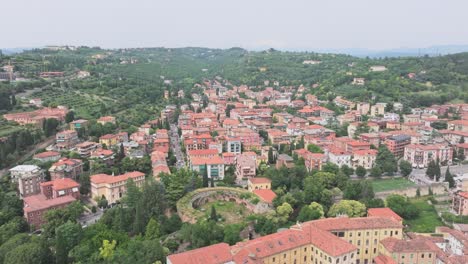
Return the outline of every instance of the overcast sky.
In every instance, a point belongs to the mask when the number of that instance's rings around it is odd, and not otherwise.
[[[76,1],[64,0],[2,0],[1,7],[2,29],[0,35],[0,47],[7,48],[52,45],[78,45],[99,46],[107,48],[132,47],[151,47],[160,46],[171,47],[198,46],[218,48],[227,48],[235,46],[250,49],[269,47],[280,49],[320,49],[365,48],[378,50],[405,47],[415,48],[436,45],[459,45],[468,44],[468,0],[264,0],[80,0]]]

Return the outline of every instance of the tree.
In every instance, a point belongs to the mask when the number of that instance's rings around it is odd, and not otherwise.
[[[373,177],[377,178],[382,176],[382,170],[379,168],[381,167],[375,166],[371,169],[370,174],[370,176]]]
[[[436,172],[437,168],[436,167],[435,161],[433,160],[431,160],[428,165],[427,169],[426,170],[426,175],[430,178],[434,179],[435,181]]]
[[[314,144],[311,144],[307,145],[307,150],[313,153],[323,153],[323,150],[318,146]]]
[[[103,246],[99,248],[99,255],[102,259],[107,260],[111,260],[114,254],[117,241],[115,240],[110,241],[108,240],[103,240],[102,245]]]
[[[70,123],[70,122],[74,121],[75,116],[74,111],[70,111],[65,115],[65,119],[66,123]]]
[[[289,217],[293,211],[293,209],[290,204],[289,204],[285,202],[286,203],[284,203],[276,208],[276,213],[280,220],[280,222],[285,223],[288,221]]]
[[[203,173],[203,187],[209,187],[208,169],[208,167],[206,163],[205,162]]]
[[[11,99],[11,104],[12,106],[16,106],[17,102],[15,95],[16,94],[12,94]]]
[[[218,216],[215,208],[214,205],[212,205],[211,210],[210,216],[210,220],[216,222],[218,221]]]
[[[68,252],[80,242],[82,234],[82,230],[79,224],[68,221],[68,222],[58,227],[55,232],[56,234],[55,239],[56,259],[56,263],[69,263]]]
[[[145,234],[145,239],[149,240],[156,239],[160,237],[160,227],[158,221],[151,217],[146,227]]]
[[[410,175],[412,171],[412,167],[411,163],[405,160],[401,160],[403,161],[400,161],[399,167],[402,175],[405,177],[409,176]]]
[[[268,151],[268,162],[269,164],[273,164],[274,162],[273,149],[271,146]]]
[[[395,156],[390,152],[386,146],[386,145],[382,144],[379,148],[375,163],[376,167],[379,167],[382,172],[382,173],[386,173],[389,175],[393,175],[393,173],[397,171],[397,162]]]
[[[127,190],[126,195],[123,200],[124,203],[128,205],[127,206],[131,208],[135,208],[137,204],[140,199],[141,195],[141,191],[140,190],[136,185],[132,178],[129,178],[126,183],[126,188]]]
[[[457,159],[458,157],[459,161],[461,161],[465,160],[465,156],[464,149],[465,148],[461,147],[459,149],[458,147]],[[463,136],[460,139],[459,143],[462,144],[466,143],[465,142],[465,140]]]
[[[441,176],[441,171],[439,159],[437,158],[436,162],[435,165],[436,163],[435,170],[435,180],[438,181],[439,181],[439,180]]]
[[[323,206],[315,202],[313,202],[309,205],[305,205],[302,207],[300,212],[297,218],[297,221],[304,222],[312,220],[318,219],[324,216],[324,211]]]
[[[125,152],[124,147],[122,142],[120,145],[118,156],[118,160],[121,161],[125,158]]]
[[[406,197],[397,194],[393,194],[386,197],[386,205],[396,213],[405,219],[413,219],[419,215],[419,212],[417,208],[412,204],[409,201]]]
[[[353,175],[354,171],[354,169],[345,164],[346,165],[342,165],[340,169],[346,176],[351,177],[349,176]]]
[[[362,166],[357,166],[356,170],[355,171],[355,172],[357,176],[362,178],[363,177],[367,174],[367,170]]]
[[[49,248],[43,243],[39,241],[34,241],[36,242],[31,242],[23,244],[19,246],[8,252],[5,256],[4,263],[27,264],[33,263],[42,264],[46,264],[51,263],[52,255]]]
[[[240,234],[243,228],[243,225],[241,224],[230,224],[232,225],[227,225],[224,229],[224,242],[229,244],[232,245],[236,244],[237,242],[241,241]]]
[[[49,137],[55,134],[57,130],[57,128],[59,124],[58,120],[57,120],[53,118],[49,118],[45,120],[43,124],[43,130],[46,137]]]
[[[366,212],[366,206],[362,203],[357,201],[351,200],[341,200],[341,201],[333,205],[328,212],[328,216],[333,217],[335,217],[339,215],[346,215],[349,217],[355,217],[364,216]]]
[[[445,179],[444,181],[449,183],[449,188],[451,188],[455,187],[455,182],[452,174],[450,172],[449,167],[448,165],[445,173]]]
[[[343,198],[349,200],[368,200],[374,198],[374,193],[372,184],[369,181],[363,180],[359,181],[348,181],[345,188],[344,189],[343,194]]]

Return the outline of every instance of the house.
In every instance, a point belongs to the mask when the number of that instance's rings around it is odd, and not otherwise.
[[[371,72],[382,72],[387,70],[388,69],[384,66],[380,65],[375,65],[377,66],[371,66],[370,69]]]
[[[340,167],[345,165],[349,167],[351,167],[351,153],[348,152],[343,149],[335,147],[332,147],[328,149],[328,161],[339,166]]]
[[[46,151],[34,155],[32,159],[37,160],[43,163],[48,162],[52,162],[56,161],[60,159],[61,155],[59,152],[51,151]]]
[[[76,130],[85,129],[87,128],[89,123],[88,120],[82,119],[78,119],[80,120],[76,120],[69,123],[70,129],[71,130]]]
[[[294,167],[294,159],[290,156],[286,154],[281,154],[277,156],[276,164],[276,168],[279,169],[284,166],[288,168],[290,168]]]
[[[48,199],[53,199],[68,195],[73,197],[76,199],[80,199],[80,194],[79,189],[80,185],[75,181],[69,178],[61,178],[41,183],[40,185],[41,191],[41,195],[44,195]]]
[[[83,163],[81,160],[77,159],[62,158],[51,166],[49,169],[49,172],[52,180],[64,178],[70,178],[74,180],[78,180],[79,176],[82,174],[83,170]]]
[[[191,159],[191,166],[192,170],[197,171],[203,176],[206,172],[209,179],[213,178],[219,180],[225,179],[224,178],[224,160],[217,156],[216,157],[208,158],[195,158]]]
[[[56,137],[56,148],[60,150],[67,150],[75,147],[75,146],[78,142],[79,141],[77,131],[73,130],[64,130],[66,131],[57,132]]]
[[[112,150],[104,149],[97,149],[91,153],[90,158],[91,162],[93,162],[93,160],[100,160],[108,166],[110,166],[114,164],[114,153]]]
[[[107,123],[116,124],[116,118],[112,116],[102,116],[104,117],[100,117],[97,121],[97,123],[102,124],[100,125],[105,125]]]
[[[357,111],[362,115],[367,115],[369,113],[370,109],[370,103],[364,102],[359,102],[355,105],[357,106]]]
[[[451,130],[464,132],[468,132],[468,120],[454,120],[452,121],[448,121],[448,129]]]
[[[455,193],[452,198],[452,209],[456,214],[461,215],[468,215],[468,192],[461,191],[456,193]]]
[[[248,178],[247,182],[248,182],[247,186],[249,191],[252,192],[255,190],[264,189],[271,189],[271,180],[267,178],[257,177],[258,178],[252,177],[254,178]]]
[[[41,168],[35,165],[19,165],[9,170],[11,177],[11,181],[18,184],[18,189],[20,197],[22,198],[40,193],[40,183],[44,181],[44,176],[45,178],[44,172]]]
[[[385,113],[385,109],[387,105],[386,103],[376,103],[376,104],[371,106],[371,113],[370,115],[375,117],[376,116],[383,116]]]
[[[227,152],[238,154],[240,154],[242,150],[242,146],[241,139],[237,137],[227,137],[225,140],[226,148]]]
[[[93,200],[104,198],[107,200],[110,205],[115,203],[121,199],[125,195],[126,191],[126,185],[128,180],[132,179],[137,187],[142,187],[145,181],[145,174],[137,171],[133,171],[121,175],[113,176],[114,175],[100,174],[93,175],[90,177],[91,187],[91,195]]]
[[[107,146],[109,148],[117,145],[120,143],[119,136],[117,135],[111,134],[107,134],[102,136],[99,138],[99,144]]]
[[[365,83],[365,78],[355,78],[357,77],[353,78],[353,80],[352,84],[355,85],[364,85]]]
[[[193,150],[189,150],[187,154],[187,157],[189,164],[191,160],[193,158],[211,158],[218,157],[218,150],[216,149],[197,149]]]
[[[40,228],[46,222],[44,217],[49,210],[64,208],[66,207],[76,200],[72,195],[66,195],[51,199],[47,199],[46,195],[39,194],[26,197],[23,200],[24,207],[23,208],[24,213],[24,217],[30,226],[32,230],[36,230]]]
[[[170,174],[171,173],[168,165],[166,159],[166,154],[163,152],[157,151],[153,151],[151,154],[152,174],[156,179],[159,179],[159,175],[162,173]]]
[[[277,196],[275,192],[274,192],[270,189],[256,189],[258,190],[253,190],[253,193],[257,195],[260,199],[262,201],[270,205],[270,207],[273,203],[273,201],[276,197]]]

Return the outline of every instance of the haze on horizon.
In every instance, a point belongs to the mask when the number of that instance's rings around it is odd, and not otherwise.
[[[468,45],[468,19],[465,14],[468,9],[468,1],[464,0],[443,1],[439,0],[398,0],[388,1],[362,0],[329,0],[325,1],[303,0],[280,1],[276,0],[237,0],[233,1],[207,0],[172,0],[168,1],[152,0],[88,0],[74,1],[52,0],[16,0],[2,2],[2,19],[4,23],[0,44],[1,48],[32,47],[51,45],[76,45],[99,46],[107,48],[152,47],[176,47],[195,46],[215,48],[240,47],[250,49],[274,48],[292,50],[337,49],[370,49],[379,50],[406,47],[411,48],[426,47],[436,45]]]

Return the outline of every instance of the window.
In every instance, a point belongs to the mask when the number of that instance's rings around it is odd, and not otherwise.
[[[373,251],[374,254],[376,254],[376,248],[374,248]]]
[[[374,234],[376,237],[378,233],[376,230]]]
[[[387,235],[387,231],[384,231],[384,235]]]
[[[374,239],[374,244],[377,244],[377,239]]]
[[[368,237],[370,233],[368,232],[366,232],[366,234]]]
[[[421,254],[421,258],[424,258],[424,254]]]
[[[365,252],[365,254],[368,254],[368,249],[366,249]]]
[[[398,231],[395,231],[395,235],[398,235]]]
[[[357,242],[358,247],[359,246],[361,245],[361,241],[359,239]]]
[[[429,252],[428,257],[431,258],[432,256],[431,252],[430,254]]]
[[[361,236],[361,232],[358,232],[358,236],[360,237]]]
[[[286,258],[286,254],[284,254],[283,257]]]
[[[308,251],[307,250],[307,248],[304,248],[304,252]]]
[[[275,262],[275,257],[273,257],[272,261]]]
[[[366,246],[370,245],[369,244],[369,240],[367,238],[366,242]]]
[[[354,253],[351,253],[351,259],[354,258]]]

